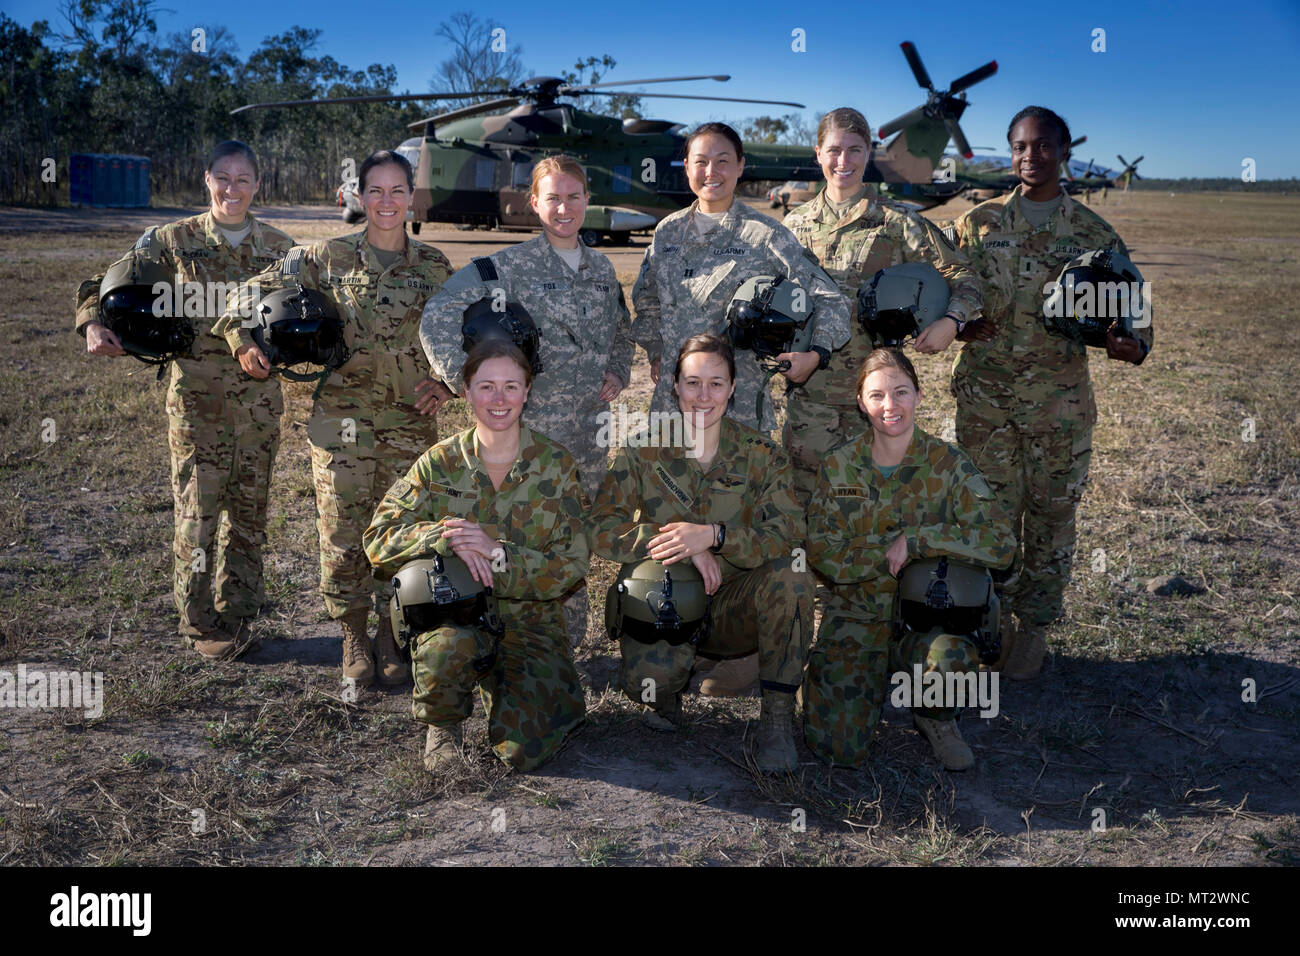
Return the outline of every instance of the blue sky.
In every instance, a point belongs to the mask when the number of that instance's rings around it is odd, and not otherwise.
[[[532,74],[559,74],[581,56],[609,54],[619,63],[608,79],[728,72],[731,82],[659,85],[646,90],[793,100],[805,103],[810,121],[833,106],[852,105],[864,111],[873,128],[924,100],[897,45],[913,40],[938,88],[992,58],[999,62],[999,73],[969,90],[971,105],[962,124],[971,144],[1005,150],[1005,127],[1014,111],[1032,102],[1064,114],[1075,135],[1089,136],[1074,158],[1115,167],[1117,152],[1131,159],[1144,154],[1141,172],[1151,176],[1239,176],[1245,156],[1255,159],[1258,178],[1300,177],[1300,5],[1292,0],[1249,0],[1243,3],[1044,4],[1033,9],[983,2],[917,5],[893,3],[846,4],[853,12],[842,17],[792,3],[754,0],[743,17],[712,4],[641,0],[626,2],[521,3],[487,1],[475,11],[501,23]],[[430,9],[414,3],[279,0],[273,4],[195,4],[166,0],[158,23],[163,34],[219,23],[232,32],[244,57],[266,37],[302,25],[323,30],[317,49],[356,69],[376,62],[395,66],[403,90],[424,91],[445,48],[433,31],[448,13],[471,6],[456,2]],[[649,116],[691,123],[713,118],[734,120],[786,108],[647,99],[642,107]],[[3,11],[25,26],[43,17],[59,25],[48,0],[2,0]],[[1092,53],[1093,30],[1105,29],[1106,52]],[[805,30],[806,52],[791,51],[794,29]],[[1037,21],[1015,19],[1015,11],[1042,12]]]

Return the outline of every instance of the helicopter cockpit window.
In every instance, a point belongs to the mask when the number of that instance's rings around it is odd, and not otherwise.
[[[611,188],[614,193],[629,193],[631,190],[631,165],[616,165],[612,167],[612,179]]]
[[[477,158],[475,169],[475,189],[489,190],[494,187],[495,160],[488,158]]]
[[[527,188],[531,188],[531,183],[532,171],[535,164],[532,162],[515,162],[513,165],[512,176],[512,186],[517,189]]]

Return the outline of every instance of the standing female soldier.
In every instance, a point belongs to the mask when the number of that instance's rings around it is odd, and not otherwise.
[[[1019,681],[1036,678],[1046,651],[1045,627],[1061,616],[1075,545],[1075,514],[1084,489],[1091,452],[1091,433],[1096,417],[1085,346],[1046,331],[1043,322],[1044,291],[1070,260],[1088,250],[1109,249],[1128,254],[1116,232],[1096,213],[1072,200],[1059,186],[1058,169],[1069,153],[1070,133],[1064,121],[1051,110],[1030,106],[1015,115],[1008,129],[1013,171],[1021,184],[1008,195],[982,203],[957,221],[957,239],[985,283],[985,333],[990,338],[967,342],[955,361],[951,388],[957,400],[956,437],[988,479],[1018,534],[1021,556],[1003,586],[1002,609],[1016,612],[1021,632],[1014,640],[1003,674]],[[1106,346],[1108,358],[1140,364],[1152,345],[1149,321],[1135,339],[1109,333]]]
[[[869,355],[858,376],[859,408],[869,419],[870,429],[828,454],[808,511],[809,563],[834,583],[809,661],[804,693],[805,739],[810,749],[830,763],[862,767],[880,715],[891,670],[912,673],[913,665],[941,673],[979,669],[979,654],[966,638],[914,634],[902,642],[892,638],[893,606],[899,572],[909,560],[945,556],[992,567],[1007,567],[1015,546],[1010,527],[986,482],[964,453],[916,428],[913,421],[921,390],[913,366],[898,349],[878,349]],[[914,721],[948,769],[968,768],[974,761],[955,724],[956,710],[913,708]]]
[[[674,382],[659,375],[662,363],[672,364],[682,343],[693,334],[726,335],[728,306],[737,290],[750,277],[769,274],[796,280],[805,292],[816,325],[811,352],[785,353],[776,357],[791,364],[785,375],[789,381],[799,383],[828,361],[831,351],[849,341],[849,308],[833,282],[787,228],[735,199],[735,189],[744,169],[743,145],[736,131],[723,123],[707,123],[697,128],[687,140],[685,168],[690,188],[698,198],[692,205],[665,218],[656,229],[633,290],[635,314],[631,337],[647,351],[655,384],[650,410],[671,412]],[[738,356],[735,405],[728,414],[737,421],[766,432],[776,427],[770,400],[764,397],[761,422],[756,414],[756,401],[767,380],[753,354]]]
[[[211,327],[221,311],[186,315],[198,332],[192,356],[174,359],[166,403],[174,506],[174,596],[182,639],[207,659],[221,659],[240,653],[248,646],[243,624],[257,613],[264,600],[262,553],[270,475],[278,446],[282,398],[279,383],[254,380],[243,374]],[[214,148],[203,179],[212,201],[208,212],[148,231],[136,245],[178,277],[173,303],[199,301],[210,303],[283,256],[293,244],[287,235],[254,219],[248,211],[260,184],[255,153],[242,142],[226,141]],[[126,355],[116,335],[98,320],[101,274],[83,283],[78,289],[76,327],[86,338],[88,352],[97,355]]]
[[[367,215],[366,231],[305,247],[296,280],[332,299],[343,321],[351,358],[317,388],[309,429],[320,536],[321,590],[330,617],[341,620],[343,635],[343,676],[364,687],[373,680],[377,655],[382,683],[403,683],[407,672],[394,647],[387,611],[388,585],[373,580],[362,545],[362,535],[382,494],[437,437],[432,415],[448,394],[431,379],[418,340],[419,317],[425,301],[449,276],[449,263],[439,250],[407,238],[405,220],[414,186],[409,162],[387,149],[370,155],[361,166],[358,184]],[[238,318],[228,313],[220,325],[230,347],[248,373],[262,378],[269,374],[268,362]],[[278,264],[249,283],[252,294],[273,292],[288,282]],[[380,621],[373,652],[366,630],[367,610],[377,598]]]
[[[735,363],[730,345],[717,336],[696,335],[681,344],[672,378],[685,424],[685,447],[647,447],[635,437],[620,449],[589,517],[592,552],[622,564],[651,559],[669,564],[689,559],[702,575],[706,592],[712,595],[711,631],[698,647],[702,653],[723,656],[757,653],[762,691],[761,722],[755,759],[763,771],[795,770],[797,763],[793,740],[793,694],[798,688],[812,624],[809,575],[792,569],[792,552],[803,541],[803,513],[792,494],[790,464],[782,449],[755,431],[724,416],[735,387]],[[623,637],[621,674],[625,693],[638,702],[646,679],[655,681],[654,727],[667,730],[680,721],[681,693],[689,678],[696,650],[692,644],[646,643]]]
[[[578,241],[589,195],[586,171],[571,157],[561,155],[542,159],[532,170],[531,204],[543,224],[543,235],[472,262],[454,274],[425,305],[420,332],[425,352],[435,373],[453,390],[461,390],[464,361],[461,328],[465,309],[486,297],[522,304],[539,330],[541,370],[532,389],[525,418],[529,426],[563,445],[577,460],[588,495],[596,491],[608,467],[607,449],[597,443],[601,414],[629,381],[634,347],[629,337],[630,320],[613,266],[606,257]]]
[[[377,573],[388,578],[408,562],[438,554],[463,558],[480,585],[493,587],[504,631],[486,672],[478,672],[470,662],[479,659],[483,636],[470,627],[448,624],[414,638],[414,717],[427,725],[425,764],[431,772],[460,755],[463,722],[472,712],[472,690],[477,682],[483,696],[492,748],[504,762],[519,770],[531,770],[546,760],[584,716],[583,692],[567,644],[559,598],[587,573],[588,549],[581,525],[585,509],[577,467],[568,452],[550,438],[519,424],[532,376],[528,361],[512,343],[492,339],[474,348],[464,364],[467,396],[478,424],[428,450],[388,492],[365,533],[365,550]]]
[[[870,280],[878,270],[903,263],[919,262],[933,264],[946,278],[950,288],[949,310],[943,319],[921,332],[915,347],[923,353],[943,351],[982,304],[980,285],[965,256],[956,251],[933,224],[901,204],[880,200],[872,187],[861,180],[868,156],[869,129],[863,115],[852,108],[837,108],[820,119],[816,154],[827,183],[821,193],[786,216],[784,223],[839,285],[851,308],[851,341],[831,356],[829,366],[790,390],[783,439],[794,465],[797,493],[806,505],[827,452],[863,430],[857,404],[857,373],[873,346],[857,317],[859,285]]]

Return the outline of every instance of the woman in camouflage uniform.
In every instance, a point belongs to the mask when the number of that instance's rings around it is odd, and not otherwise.
[[[586,507],[575,461],[561,445],[519,423],[533,375],[526,359],[513,344],[492,339],[473,349],[464,366],[467,396],[478,424],[428,450],[386,494],[364,536],[367,555],[378,575],[389,578],[409,562],[435,553],[463,558],[480,584],[493,587],[504,629],[489,670],[481,674],[470,663],[481,656],[482,635],[467,627],[447,625],[413,638],[414,717],[427,725],[425,764],[432,772],[460,757],[464,719],[472,714],[472,691],[477,682],[487,714],[491,747],[507,765],[529,771],[547,760],[584,715],[584,697],[567,641],[560,598],[587,574],[588,550],[582,527]]]
[[[902,641],[894,639],[892,621],[898,573],[909,560],[944,556],[997,568],[1008,566],[1015,546],[1009,524],[983,477],[962,451],[925,433],[913,424],[921,390],[913,366],[899,350],[881,348],[871,353],[859,373],[859,406],[870,422],[870,430],[829,453],[808,510],[808,551],[810,563],[834,584],[809,660],[804,688],[805,740],[815,754],[833,764],[862,767],[880,715],[891,670],[911,674],[916,663],[926,672],[972,671],[979,668],[979,653],[967,639],[949,635],[914,635]],[[974,758],[957,730],[955,709],[913,709],[913,720],[948,769],[966,769]]]
[[[957,401],[956,432],[958,441],[987,477],[1020,539],[1020,552],[1009,577],[1001,584],[1004,633],[1012,648],[1001,673],[1017,681],[1036,678],[1046,652],[1046,627],[1062,615],[1064,590],[1069,578],[1076,538],[1075,515],[1086,483],[1096,411],[1089,377],[1087,347],[1047,331],[1043,323],[1044,292],[1070,260],[1089,250],[1110,249],[1128,255],[1122,240],[1104,220],[1061,190],[1058,169],[1069,154],[1070,130],[1056,113],[1041,107],[1027,107],[1014,117],[1008,129],[1013,171],[1021,184],[1008,195],[985,202],[964,215],[956,225],[957,242],[985,283],[985,320],[971,327],[982,332],[962,349],[955,362],[951,387]],[[1135,338],[1109,333],[1105,347],[1108,358],[1140,365],[1152,345],[1150,316]]]
[[[833,282],[788,229],[737,199],[734,192],[744,170],[743,144],[735,130],[723,123],[707,123],[696,129],[686,141],[685,173],[697,201],[659,222],[633,290],[634,319],[630,337],[647,351],[655,384],[651,411],[670,412],[673,406],[673,381],[659,377],[662,362],[671,363],[685,339],[700,332],[726,336],[728,307],[735,293],[748,278],[768,274],[796,280],[807,295],[816,326],[811,352],[783,353],[775,358],[790,365],[783,373],[790,382],[802,382],[829,358],[831,351],[849,340],[849,308]],[[728,415],[739,422],[766,432],[776,428],[770,398],[764,396],[761,420],[756,413],[756,401],[769,380],[751,352],[737,357],[736,400]]]
[[[257,614],[265,599],[262,556],[270,475],[279,443],[283,403],[279,383],[260,381],[242,373],[212,326],[220,317],[225,293],[279,259],[294,245],[289,236],[253,218],[248,211],[260,183],[254,151],[240,141],[226,141],[214,148],[204,178],[211,200],[208,212],[147,231],[137,245],[177,276],[178,286],[172,305],[182,303],[197,335],[192,355],[173,360],[166,402],[174,510],[174,598],[183,642],[207,659],[224,659],[248,650],[247,620]],[[76,297],[76,330],[86,337],[87,351],[95,355],[124,356],[119,338],[99,320],[100,274],[81,284]],[[192,314],[188,307],[198,300],[217,311]]]
[[[309,429],[320,542],[321,590],[330,617],[340,620],[343,632],[343,677],[364,688],[374,680],[377,659],[381,683],[401,684],[408,671],[394,644],[386,608],[390,586],[373,579],[362,545],[362,535],[383,492],[437,439],[433,414],[450,393],[432,378],[417,335],[424,302],[450,275],[449,262],[438,249],[408,238],[404,226],[413,191],[412,168],[402,155],[386,150],[370,155],[361,166],[358,188],[368,216],[365,232],[305,246],[298,264],[297,280],[331,299],[344,323],[345,342],[352,355],[345,365],[329,374],[316,390]],[[267,377],[270,365],[236,315],[228,314],[220,325],[230,347],[250,376]],[[293,281],[283,275],[281,262],[248,283],[247,296],[266,295]],[[379,625],[373,648],[365,626],[372,601],[378,605]]]
[[[643,446],[647,436],[631,436],[618,453],[589,518],[592,551],[614,562],[629,563],[649,558],[669,564],[689,559],[702,575],[706,592],[712,595],[711,631],[697,649],[707,655],[723,657],[758,654],[763,707],[755,760],[763,771],[794,770],[797,764],[792,731],[793,695],[798,688],[812,623],[809,574],[795,568],[804,531],[803,513],[792,495],[790,463],[781,448],[754,430],[723,416],[735,388],[735,363],[730,345],[718,336],[696,335],[681,345],[672,379],[686,427],[684,443]],[[681,693],[689,679],[697,648],[693,644],[643,643],[626,637],[621,640],[623,689],[639,703],[647,679],[653,682],[653,711],[646,717],[653,728],[670,731],[681,719]]]
[[[789,390],[783,441],[795,467],[797,491],[803,504],[810,498],[826,453],[861,432],[865,426],[857,405],[857,374],[873,346],[857,315],[859,285],[869,281],[878,270],[903,263],[929,263],[943,273],[950,287],[948,314],[919,334],[914,345],[923,354],[944,350],[982,305],[981,285],[964,255],[956,251],[937,227],[904,205],[879,199],[873,186],[861,181],[868,157],[869,128],[863,115],[852,108],[838,108],[821,117],[816,154],[827,183],[817,196],[788,213],[783,223],[816,258],[838,285],[851,307],[851,340],[831,356],[828,367]]]

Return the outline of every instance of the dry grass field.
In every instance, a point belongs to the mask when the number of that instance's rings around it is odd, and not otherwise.
[[[256,625],[263,645],[240,662],[206,665],[175,638],[171,588],[171,512],[162,388],[138,362],[90,358],[71,329],[75,286],[121,253],[145,225],[185,213],[0,209],[0,669],[102,671],[105,711],[0,709],[0,862],[10,864],[801,864],[1247,865],[1300,863],[1300,414],[1300,348],[1293,333],[1300,293],[1300,197],[1132,193],[1096,207],[1122,233],[1154,290],[1155,351],[1140,369],[1092,356],[1099,420],[1066,621],[1053,631],[1051,662],[1037,683],[1002,685],[999,716],[961,722],[979,763],[964,775],[942,772],[904,713],[887,706],[869,770],[829,770],[802,749],[799,772],[781,780],[756,776],[745,756],[759,701],[686,698],[689,727],[666,737],[643,727],[635,707],[610,687],[616,665],[611,646],[593,625],[579,654],[590,716],[555,759],[534,774],[510,774],[483,746],[461,773],[434,781],[424,772],[407,689],[370,691],[351,704],[339,694],[340,637],[320,601],[304,387],[292,386],[272,488],[267,556],[269,607]],[[950,355],[918,360],[926,390],[920,424],[940,435],[951,426]],[[329,210],[273,208],[261,214],[302,241],[345,231]],[[424,231],[458,266],[515,238],[491,232]],[[596,559],[591,580],[592,622],[599,622],[614,566]],[[1202,592],[1186,598],[1148,593],[1148,579],[1178,573]],[[644,243],[611,254],[629,293]],[[649,381],[645,356],[639,352],[629,402],[647,402]],[[442,415],[444,435],[468,422],[458,402]],[[468,737],[483,738],[483,716],[475,715]]]

